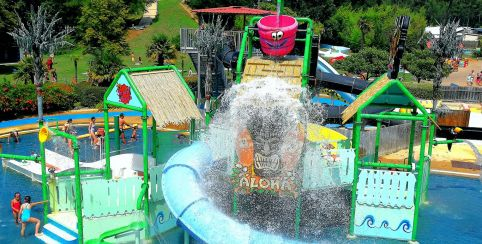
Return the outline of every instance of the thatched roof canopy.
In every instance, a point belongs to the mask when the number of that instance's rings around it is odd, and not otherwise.
[[[157,70],[159,71],[142,72],[129,74],[133,82],[147,105],[147,108],[151,113],[155,119],[158,125],[162,127],[169,123],[176,124],[187,122],[191,119],[201,119],[200,113],[190,95],[182,83],[177,73],[173,70]]]
[[[359,111],[362,105],[364,109],[367,105],[376,106],[394,108],[413,108],[415,107],[425,114],[429,115],[425,109],[398,80],[391,80],[385,75],[384,75],[370,85],[363,93],[358,96],[356,100],[345,109],[342,113],[342,119],[344,124]]]

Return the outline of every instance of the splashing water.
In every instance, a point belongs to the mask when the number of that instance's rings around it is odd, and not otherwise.
[[[218,208],[228,214],[232,214],[231,211],[233,195],[236,187],[232,182],[233,169],[243,163],[243,155],[239,152],[242,146],[251,143],[243,137],[243,133],[248,132],[252,140],[253,154],[252,158],[254,174],[260,177],[276,178],[288,171],[292,177],[299,176],[302,168],[298,167],[306,156],[312,157],[311,161],[322,161],[322,155],[313,153],[305,155],[308,123],[322,124],[324,118],[322,108],[309,103],[309,95],[306,89],[302,88],[298,85],[292,85],[281,79],[273,77],[267,77],[236,85],[227,90],[223,98],[222,105],[213,119],[209,129],[201,136],[201,140],[207,143],[212,151],[214,161],[204,172],[203,189]],[[296,197],[289,197],[281,195],[252,192],[253,193],[239,195],[239,211],[237,218],[257,229],[283,235],[293,236],[296,204]],[[346,224],[348,220],[349,202],[348,193],[345,189],[337,188],[301,192],[303,206],[302,223],[309,231],[302,231],[302,235],[311,237],[327,235],[319,228],[330,224],[329,218],[338,224]],[[245,166],[240,174],[249,173]]]

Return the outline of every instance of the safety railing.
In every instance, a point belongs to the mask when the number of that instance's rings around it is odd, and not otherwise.
[[[123,234],[130,232],[135,232],[139,235],[136,238],[136,243],[140,243],[140,231],[141,231],[147,227],[147,223],[144,221],[137,221],[139,222],[134,222],[126,226],[125,226],[111,230],[105,232],[100,235],[99,238],[90,240],[85,243],[89,244],[106,243],[105,239]]]
[[[143,182],[141,177],[132,177],[115,180],[97,179],[85,181],[82,181],[82,189],[83,217],[102,217],[120,214],[132,213],[138,209],[138,199],[140,194],[145,192],[142,187]]]

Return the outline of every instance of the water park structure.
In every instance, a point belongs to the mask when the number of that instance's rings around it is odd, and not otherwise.
[[[0,154],[0,159],[38,161],[43,200],[50,200],[44,207],[44,235],[37,238],[46,243],[80,243],[137,242],[160,240],[170,243],[204,242],[209,243],[287,243],[319,241],[316,233],[335,227],[348,227],[347,236],[337,237],[344,241],[358,237],[373,237],[417,242],[421,204],[426,202],[433,144],[458,143],[457,139],[435,142],[436,115],[428,112],[396,77],[403,51],[409,18],[399,18],[399,31],[392,62],[394,68],[371,83],[337,75],[335,70],[312,53],[313,27],[312,19],[283,15],[283,0],[278,0],[278,15],[252,18],[245,28],[237,62],[235,84],[228,90],[202,126],[202,116],[196,105],[196,98],[176,68],[170,65],[120,70],[104,96],[104,125],[101,137],[102,159],[94,163],[81,163],[79,157],[79,138],[39,122],[40,155],[30,156]],[[311,79],[337,91],[348,103],[338,115],[344,123],[353,120],[353,135],[352,140],[324,126],[321,111],[311,103],[309,92]],[[401,164],[379,162],[380,129],[384,121],[409,121],[411,126],[407,160]],[[119,118],[115,116],[113,129],[109,123],[109,110],[111,106],[139,112],[142,120],[142,155],[124,153],[115,155],[111,150],[120,146],[120,135],[126,128],[119,125]],[[46,157],[46,144],[56,140],[71,141],[73,151],[71,160],[57,156]],[[366,154],[366,147],[360,143],[361,133],[368,120],[375,123],[377,134],[373,156]],[[167,146],[159,142],[180,134],[189,136],[188,143]],[[313,206],[321,205],[327,199],[338,202],[340,206],[326,206],[322,213],[313,214]],[[417,132],[422,139],[417,157],[414,142]],[[252,56],[254,46],[260,46],[263,57]],[[54,166],[67,161],[65,168]],[[417,123],[421,123],[421,132],[416,131]],[[346,221],[339,220],[343,214]]]

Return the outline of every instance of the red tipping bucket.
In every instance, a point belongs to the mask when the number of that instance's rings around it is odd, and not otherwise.
[[[270,15],[266,16],[259,20],[258,24],[258,29],[260,37],[261,49],[265,54],[272,56],[282,56],[286,55],[290,53],[294,47],[298,23],[296,19],[290,16],[284,15],[276,16],[278,15]]]

